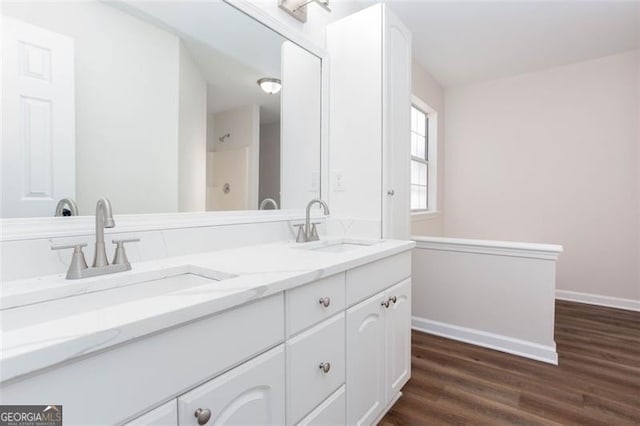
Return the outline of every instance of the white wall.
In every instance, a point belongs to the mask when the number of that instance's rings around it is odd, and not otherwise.
[[[280,200],[282,209],[301,208],[311,199],[319,197],[320,182],[321,108],[321,75],[320,60],[292,42],[287,41],[282,44],[281,55],[282,60],[281,121],[281,179]]]
[[[442,238],[418,238],[413,254],[413,272],[412,325],[416,329],[471,343],[552,363],[558,362],[554,339],[554,316],[556,261],[560,247],[540,244],[511,243]]]
[[[272,123],[268,124],[264,124],[260,126],[260,165],[259,188],[259,200],[261,201],[267,198],[272,198],[280,205],[280,136],[280,123]]]
[[[559,261],[558,289],[640,301],[640,241],[639,98],[639,52],[628,52],[595,60],[449,90],[446,94],[445,209],[444,232],[446,236],[472,238],[559,243],[566,249]]]
[[[436,211],[433,213],[412,215],[411,232],[412,235],[432,236],[443,236],[444,172],[445,128],[445,92],[443,88],[435,78],[415,61],[412,62],[412,94],[417,97],[435,111],[434,115],[437,122],[436,137],[437,149],[436,176],[437,174],[436,203]]]
[[[101,3],[97,2],[4,2],[3,13],[73,38],[75,43],[76,63],[76,200],[82,215],[94,214],[96,200],[103,196],[111,199],[115,213],[145,213],[178,211],[176,151],[177,153],[178,113],[177,67],[178,43],[177,37]]]
[[[370,8],[330,24],[327,35],[327,47],[331,56],[330,73],[330,128],[329,133],[330,147],[329,151],[330,175],[330,204],[332,216],[339,218],[349,218],[358,222],[362,228],[359,236],[381,237],[382,197],[382,105],[382,32],[374,29],[383,27],[381,8]],[[336,174],[342,176],[342,189],[336,188]],[[345,225],[352,229],[353,224]]]
[[[178,142],[179,146],[178,165],[178,205],[179,211],[204,211],[206,203],[206,147],[207,125],[207,87],[206,82],[185,46],[180,42],[179,51],[179,133]]]

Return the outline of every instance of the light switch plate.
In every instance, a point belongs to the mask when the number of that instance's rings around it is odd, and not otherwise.
[[[345,187],[344,174],[341,170],[334,170],[332,174],[333,179],[332,180],[332,187],[334,192],[343,192],[345,191]]]

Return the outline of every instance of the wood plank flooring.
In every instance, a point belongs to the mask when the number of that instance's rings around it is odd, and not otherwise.
[[[379,424],[383,426],[410,425],[456,425],[471,424],[494,425],[640,425],[640,313],[568,302],[558,301],[556,305],[555,337],[559,356],[559,365],[555,366],[414,331],[412,335],[412,378],[403,389],[404,394]]]

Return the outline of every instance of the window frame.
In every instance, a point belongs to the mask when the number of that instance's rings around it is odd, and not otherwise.
[[[439,214],[438,207],[438,133],[439,115],[437,111],[419,98],[412,93],[410,106],[424,113],[426,117],[425,140],[426,145],[425,150],[425,160],[415,156],[410,152],[409,168],[413,161],[423,162],[427,164],[427,208],[413,209],[410,208],[410,214],[414,217],[427,217]],[[410,202],[411,204],[411,168],[409,172],[410,185],[409,186]],[[410,136],[413,133],[411,129],[411,123],[409,123]]]
[[[412,126],[410,126],[410,135],[413,136],[414,134],[423,137],[424,145],[424,157],[416,156],[411,151],[410,156],[410,166],[415,162],[426,165],[426,183],[424,186],[426,193],[425,206],[417,208],[410,208],[411,214],[417,214],[432,211],[429,207],[430,203],[429,190],[429,153],[428,151],[430,143],[429,138],[429,122],[430,120],[429,113],[426,111],[412,99],[411,106],[411,110],[414,109],[424,114],[425,124],[425,133],[424,135],[414,132]],[[418,186],[422,187],[422,185],[414,184],[413,181],[412,171],[410,171],[410,206],[411,204],[411,190],[414,186]]]

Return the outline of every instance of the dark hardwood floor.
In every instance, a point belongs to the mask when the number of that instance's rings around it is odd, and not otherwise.
[[[555,337],[559,356],[559,365],[555,366],[418,332],[412,332],[412,378],[403,389],[404,394],[379,424],[384,426],[405,425],[472,424],[495,425],[499,424],[572,425],[640,425],[640,313],[574,303],[558,301],[556,305]]]

